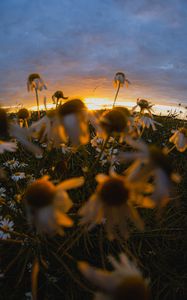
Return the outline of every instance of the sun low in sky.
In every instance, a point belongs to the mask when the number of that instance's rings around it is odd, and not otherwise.
[[[116,72],[124,72],[132,83],[128,89],[124,88],[120,90],[118,102],[135,102],[138,97],[148,99],[158,104],[167,105],[180,103],[187,104],[187,87],[186,83],[187,71],[187,58],[186,54],[187,40],[187,2],[183,0],[150,1],[146,0],[108,0],[104,1],[96,0],[91,1],[83,0],[47,0],[43,1],[35,0],[30,1],[24,0],[7,0],[0,2],[1,29],[0,34],[0,104],[5,106],[21,104],[32,106],[36,104],[32,93],[27,93],[26,84],[28,75],[32,73],[39,73],[47,85],[48,89],[40,95],[42,99],[45,95],[49,100],[56,90],[62,90],[69,98],[78,97],[96,100],[89,100],[89,106],[95,106],[103,101],[103,105],[110,105],[114,98],[115,92],[113,85],[113,79]]]

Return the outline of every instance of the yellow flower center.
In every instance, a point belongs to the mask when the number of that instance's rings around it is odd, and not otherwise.
[[[53,201],[53,200],[55,193],[55,187],[52,183],[45,179],[38,179],[30,185],[27,189],[24,197],[27,203],[31,206],[37,208],[41,208],[50,205]]]
[[[140,108],[144,109],[142,108],[150,108],[151,106],[147,100],[143,99],[142,99],[138,101],[138,106],[139,104]]]
[[[112,300],[147,300],[151,299],[150,294],[149,288],[148,287],[144,280],[144,279],[139,276],[130,276],[126,278],[119,284],[119,285],[114,292],[112,296]]]
[[[126,188],[122,179],[114,178],[110,178],[100,185],[98,187],[98,192],[101,199],[104,204],[111,206],[119,206],[127,202],[129,193],[128,189]]]

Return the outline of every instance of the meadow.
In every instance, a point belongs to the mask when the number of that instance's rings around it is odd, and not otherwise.
[[[187,192],[186,185],[187,181],[186,138],[186,121],[177,119],[174,115],[164,116],[155,116],[150,113],[148,104],[148,113],[140,105],[140,111],[131,113],[118,107],[86,116],[80,115],[79,104],[64,107],[60,103],[56,109],[63,118],[74,110],[79,123],[72,123],[69,133],[67,122],[55,125],[56,111],[40,111],[39,122],[37,112],[29,112],[27,117],[19,112],[7,114],[9,132],[7,137],[1,131],[1,143],[6,149],[2,148],[0,156],[1,175],[0,188],[0,286],[1,292],[0,299],[95,299],[95,291],[100,291],[96,299],[135,299],[133,295],[129,298],[115,296],[97,285],[97,275],[85,264],[77,263],[84,261],[95,267],[112,274],[113,269],[108,257],[112,256],[118,259],[120,253],[124,253],[138,268],[143,279],[147,278],[152,297],[143,296],[139,299],[183,300],[187,298],[187,277],[186,230],[187,226],[186,203]],[[140,166],[133,166],[129,155],[138,153],[143,147],[151,153],[148,158],[141,155],[139,159]],[[133,207],[131,219],[127,214],[118,222],[118,215],[124,204],[126,209],[128,204]],[[183,142],[171,141],[172,130],[182,134]],[[87,206],[91,195],[97,195],[98,200]],[[120,193],[128,198],[131,192],[135,200],[125,200],[125,205]],[[6,148],[4,142],[16,143],[16,148]],[[64,129],[59,143],[59,125]],[[50,194],[53,199],[58,196],[58,206],[51,201]],[[118,120],[125,118],[124,127]],[[51,121],[51,128],[46,121],[45,116]],[[163,172],[163,176],[156,174],[158,170]],[[102,211],[98,207],[102,201]],[[1,129],[3,120],[1,110]],[[79,131],[75,124],[80,125]],[[11,125],[15,129],[10,131]],[[109,211],[116,210],[114,214]]]

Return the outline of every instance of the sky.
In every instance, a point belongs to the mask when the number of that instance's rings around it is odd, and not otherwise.
[[[65,96],[87,98],[103,98],[113,100],[115,93],[113,81],[116,72],[123,71],[131,83],[128,89],[124,87],[120,90],[118,101],[135,101],[138,97],[150,100],[154,103],[167,105],[181,103],[187,106],[187,0],[182,0],[65,0],[0,0],[0,105],[16,105],[20,103],[24,106],[35,104],[34,94],[27,91],[26,84],[28,75],[32,73],[39,73],[48,86],[48,90],[40,93],[40,102],[45,94],[49,102],[52,102],[51,95],[57,90],[63,90]]]

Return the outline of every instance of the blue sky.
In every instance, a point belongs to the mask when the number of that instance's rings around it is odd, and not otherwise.
[[[26,91],[26,81],[29,74],[36,72],[40,74],[49,87],[45,93],[49,98],[54,91],[61,89],[70,97],[108,97],[113,99],[115,92],[112,84],[114,76],[117,71],[123,71],[132,83],[128,90],[124,88],[120,90],[120,100],[134,100],[138,97],[150,99],[155,103],[167,104],[181,102],[187,104],[187,1],[175,0],[97,0],[0,0],[0,103],[4,105],[13,105],[17,103],[34,104],[34,95]]]

